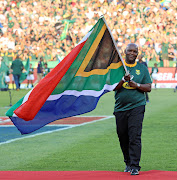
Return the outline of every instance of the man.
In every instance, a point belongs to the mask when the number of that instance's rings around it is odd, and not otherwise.
[[[127,45],[125,52],[126,57],[125,60],[125,64],[130,74],[124,76],[115,89],[115,104],[114,113],[116,120],[117,133],[119,138],[120,145],[124,156],[124,161],[126,165],[124,172],[131,172],[131,175],[138,175],[141,167],[139,165],[141,154],[141,142],[142,124],[144,116],[146,102],[144,92],[151,92],[151,79],[147,67],[135,61],[138,54],[138,48],[136,44],[131,43]]]
[[[43,57],[40,57],[40,59],[38,63],[37,70],[37,82],[36,80],[35,84],[38,83],[39,83],[39,82],[43,77]]]
[[[18,55],[17,55],[16,59],[12,62],[11,68],[13,72],[12,72],[14,79],[16,87],[17,92],[20,88],[20,78],[22,71],[24,68],[24,66]]]

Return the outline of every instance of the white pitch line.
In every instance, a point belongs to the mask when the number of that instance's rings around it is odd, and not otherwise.
[[[50,124],[52,125],[47,125],[44,127],[49,126],[47,127],[56,126],[54,127],[59,126],[75,126],[75,124]],[[13,124],[9,124],[11,125],[0,125],[0,129],[2,127],[15,127],[15,125]]]
[[[10,121],[12,120],[8,119],[4,120],[0,119],[0,123],[12,122]]]
[[[98,120],[96,120],[92,121],[81,124],[71,126],[71,125],[68,127],[61,129],[60,129],[49,131],[44,132],[36,134],[23,137],[19,138],[17,138],[3,142],[0,143],[0,145],[12,143],[11,142],[19,141],[17,140],[22,140],[28,138],[30,138],[45,134],[51,134],[51,133],[60,131],[73,128],[73,127],[77,127],[89,124],[96,122],[97,122],[109,119],[115,116],[106,116],[108,117],[103,116],[106,117]],[[96,117],[101,117],[99,116],[93,116]],[[47,125],[50,126],[52,125]],[[2,127],[1,125],[0,127]]]

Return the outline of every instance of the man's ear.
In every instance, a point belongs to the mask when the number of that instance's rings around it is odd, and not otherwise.
[[[127,51],[126,52],[126,48],[124,51],[125,55]]]

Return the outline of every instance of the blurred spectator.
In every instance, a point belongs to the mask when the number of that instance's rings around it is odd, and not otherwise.
[[[13,53],[13,49],[8,49],[4,55],[5,56],[8,58],[8,62],[11,64],[15,56],[14,51]]]
[[[37,82],[36,80],[35,84],[38,83],[39,83],[39,82],[43,77],[43,57],[40,57],[40,59],[38,63],[37,70]]]
[[[28,72],[27,79],[27,88],[29,88],[29,84],[31,84],[31,87],[33,87],[34,75],[34,68],[32,68],[32,64],[30,62],[29,74]]]
[[[168,46],[173,45],[175,52],[177,49],[177,24],[177,1],[173,0],[169,1],[147,0],[149,1],[136,0],[136,4],[134,0],[118,0],[120,1],[112,0],[69,0],[71,1],[63,0],[64,1],[58,0],[52,1],[48,0],[42,1],[35,0],[25,1],[18,1],[2,0],[0,3],[0,47],[1,55],[12,49],[15,57],[21,50],[21,58],[24,62],[26,59],[24,51],[27,50],[28,56],[31,56],[31,60],[37,62],[42,56],[45,62],[56,60],[59,56],[61,59],[67,55],[73,48],[93,26],[99,18],[103,14],[119,47],[120,52],[131,42],[138,44],[140,49],[147,46],[149,47],[144,49],[143,48],[144,54],[149,54],[149,50],[155,48],[158,57],[161,50],[162,55],[161,59],[163,62],[165,67],[169,65],[168,56]],[[150,57],[150,55],[146,55],[147,61],[158,62],[159,58]],[[65,39],[61,39],[61,35],[65,29],[66,37]],[[65,26],[69,21],[69,23],[66,29]]]
[[[47,49],[44,54],[45,54],[44,57],[44,61],[47,62],[52,61],[53,60],[53,56],[51,50],[49,49]]]
[[[48,69],[48,64],[46,63],[44,63],[44,67],[43,76],[45,77],[50,71],[49,67]]]
[[[156,85],[157,85],[158,75],[158,70],[157,63],[154,63],[154,67],[152,67],[151,76],[153,81],[155,85],[155,90],[157,88]]]
[[[10,75],[9,71],[7,71],[5,76],[5,80],[6,88],[9,88],[10,79],[9,75]]]
[[[173,47],[173,45],[170,49],[169,47],[168,54],[168,60],[171,61],[175,61],[175,51]]]
[[[153,61],[160,62],[159,57],[156,52],[154,48],[153,48],[151,49],[150,50],[150,59],[148,60]]]
[[[21,61],[19,56],[17,55],[16,59],[13,61],[11,66],[12,72],[14,79],[16,87],[17,92],[20,88],[20,76],[22,72],[22,71],[24,68],[22,61]]]
[[[169,49],[169,43],[167,39],[168,38],[164,38],[164,41],[162,38],[162,58],[164,63],[164,67],[169,67],[168,53]]]

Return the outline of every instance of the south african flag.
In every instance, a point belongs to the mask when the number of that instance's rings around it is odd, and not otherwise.
[[[6,114],[22,134],[30,133],[40,128],[53,121],[86,113],[95,109],[99,99],[104,94],[114,89],[125,73],[120,55],[118,51],[114,40],[103,16],[98,21],[88,33],[72,51],[44,78],[29,92],[13,106],[9,110]]]

